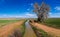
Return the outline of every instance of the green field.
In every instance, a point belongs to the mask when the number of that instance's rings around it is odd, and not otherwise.
[[[55,28],[59,28],[60,30],[60,18],[50,18],[45,21],[45,25],[47,25]]]
[[[0,27],[7,25],[7,24],[12,23],[17,21],[19,20],[0,20]]]

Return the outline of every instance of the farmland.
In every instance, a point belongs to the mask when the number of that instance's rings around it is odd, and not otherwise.
[[[8,36],[8,37],[20,36],[20,37],[23,37],[25,35],[29,34],[30,35],[30,33],[32,34],[30,29],[29,29],[30,24],[31,24],[31,27],[33,31],[36,34],[37,37],[40,37],[41,36],[41,37],[52,37],[53,35],[57,35],[58,36],[60,35],[60,30],[59,29],[58,30],[56,29],[55,28],[60,28],[60,18],[50,18],[45,21],[45,23],[38,23],[38,22],[33,22],[29,24],[29,26],[28,26],[28,24],[25,24],[27,20],[24,19],[24,20],[23,19],[20,19],[20,20],[14,19],[14,20],[0,20],[0,35],[1,37],[5,37],[6,36],[7,37]],[[57,30],[58,33],[56,33],[56,30]],[[55,28],[52,28],[52,27],[55,27]],[[54,31],[52,32],[52,30]],[[26,33],[28,33],[26,34]],[[48,29],[49,29],[49,30]],[[5,30],[5,31],[4,31]],[[47,30],[48,30],[48,31]],[[52,34],[51,34],[52,33]]]
[[[7,25],[7,24],[12,23],[17,21],[19,20],[0,20],[0,27]]]
[[[59,28],[60,30],[60,18],[50,18],[45,21],[45,25],[50,26],[55,28]]]
[[[0,25],[1,25],[0,30],[0,37],[11,37],[18,36],[22,36],[24,34],[24,30],[25,26],[24,27],[25,20],[21,20],[23,19],[19,20],[1,20],[0,22],[1,24]],[[1,23],[6,23],[4,24]]]

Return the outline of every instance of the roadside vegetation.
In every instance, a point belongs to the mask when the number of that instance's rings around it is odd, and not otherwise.
[[[53,37],[50,35],[46,33],[48,32],[46,32],[41,29],[37,29],[37,28],[32,26],[33,29],[37,36],[38,37]]]
[[[13,32],[15,32],[8,36],[9,37],[23,37],[23,36],[25,32],[25,25],[26,19],[22,24],[22,25],[15,27]]]
[[[60,18],[50,18],[46,20],[44,24],[48,26],[60,29]]]
[[[28,20],[24,20],[26,21],[22,24],[21,28],[22,30],[21,29],[22,35],[22,37],[24,36],[25,30],[25,22]]]

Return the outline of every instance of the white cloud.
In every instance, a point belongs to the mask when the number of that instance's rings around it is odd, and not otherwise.
[[[53,13],[49,12],[49,16],[50,15]]]
[[[48,17],[53,18],[60,18],[60,15],[51,15]]]
[[[60,18],[60,13],[55,13],[51,12],[49,15],[49,17],[54,18]]]
[[[25,15],[8,15],[6,14],[0,15],[0,18],[34,18],[38,17],[34,14],[28,13],[23,14]]]
[[[7,14],[3,14],[3,16],[7,16]]]
[[[37,17],[36,14],[26,13],[25,16],[29,18],[36,18]]]
[[[12,16],[7,16],[13,18],[13,17],[16,18],[20,18],[24,16],[18,15],[10,15]]]
[[[60,10],[60,6],[56,6],[55,8],[56,10]]]
[[[34,14],[27,13],[26,15],[29,16],[34,16]]]
[[[12,15],[2,14],[4,15],[0,15],[0,18],[20,18],[24,16],[19,15]]]
[[[37,18],[37,15],[32,13],[26,12],[28,13],[26,13],[22,15],[14,15],[2,14],[1,13],[0,18]],[[49,17],[54,18],[60,18],[60,12],[52,13],[54,12],[49,12]]]

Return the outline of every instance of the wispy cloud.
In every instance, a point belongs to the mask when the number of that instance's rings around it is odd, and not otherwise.
[[[55,8],[56,10],[60,10],[60,6],[56,6]]]
[[[35,14],[30,13],[26,13],[23,15],[12,15],[2,14],[1,13],[0,18],[37,18],[37,15]],[[49,15],[50,18],[60,18],[60,13],[56,13],[50,12]]]
[[[30,16],[34,16],[34,14],[27,13],[24,15]]]
[[[36,18],[37,17],[36,14],[27,13],[24,15],[30,18],[31,17],[32,18]]]
[[[0,18],[36,18],[37,17],[36,14],[26,13],[23,15],[10,15],[4,14],[0,15]]]
[[[49,17],[54,18],[60,18],[60,13],[56,13],[50,12],[49,15]]]

